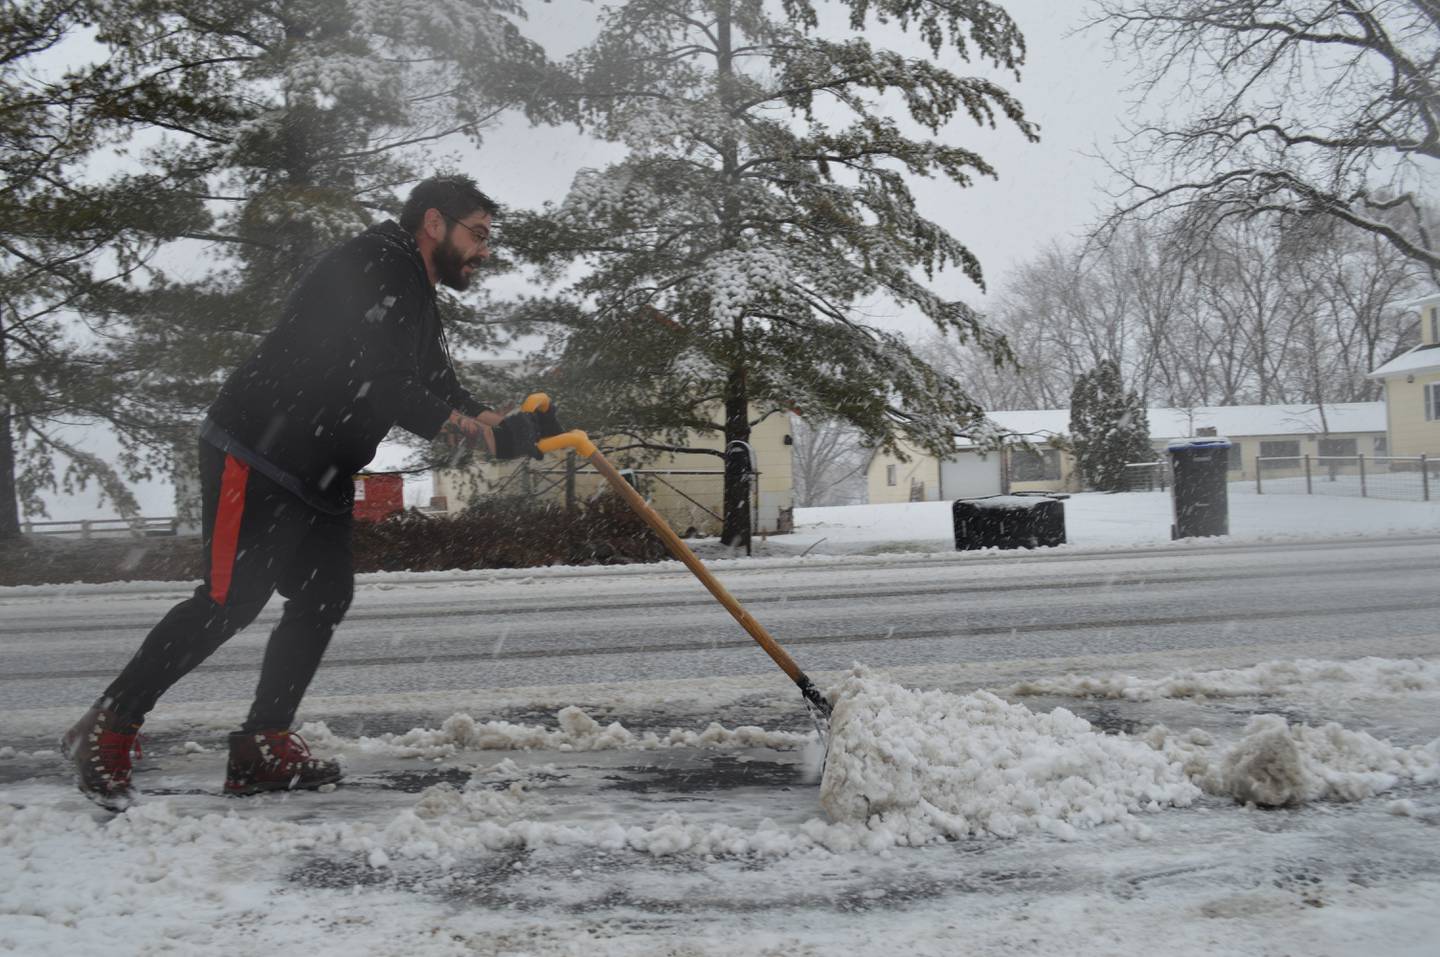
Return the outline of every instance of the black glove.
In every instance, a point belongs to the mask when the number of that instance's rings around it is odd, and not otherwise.
[[[543,438],[563,434],[565,430],[558,420],[556,407],[552,402],[547,410],[534,413],[539,436]]]
[[[520,412],[508,416],[492,429],[496,444],[495,453],[497,459],[512,459],[527,455],[537,460],[544,457],[535,444],[540,437],[535,413]]]

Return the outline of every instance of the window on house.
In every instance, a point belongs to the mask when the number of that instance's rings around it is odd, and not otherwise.
[[[1228,452],[1228,469],[1231,471],[1240,471],[1243,467],[1243,447],[1241,443],[1237,441],[1231,440],[1231,446]]]
[[[1388,436],[1377,436],[1373,438],[1373,453],[1377,456],[1388,456]]]
[[[1358,454],[1357,441],[1353,438],[1320,438],[1318,445],[1318,456],[1323,457],[1354,457]]]
[[[1423,387],[1425,399],[1425,417],[1427,421],[1433,421],[1440,420],[1440,383],[1430,383]]]
[[[1270,440],[1260,442],[1260,456],[1268,458],[1279,457],[1291,457],[1296,458],[1300,457],[1300,440]]]
[[[886,466],[886,482],[887,486],[895,486],[897,483],[897,466],[892,464]]]
[[[1058,450],[1035,450],[1019,448],[1011,450],[1011,482],[1057,481],[1060,479],[1060,459]]]
[[[1430,340],[1433,343],[1440,343],[1440,307],[1432,306],[1430,310],[1431,331]]]

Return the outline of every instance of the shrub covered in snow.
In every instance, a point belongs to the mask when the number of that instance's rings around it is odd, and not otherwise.
[[[400,513],[383,522],[357,524],[354,536],[354,556],[356,572],[535,567],[554,565],[624,564],[659,561],[669,556],[663,544],[628,506],[612,495],[605,495],[574,510],[521,498],[486,499],[457,516],[434,517],[417,512]],[[0,586],[54,583],[132,581],[196,581],[203,577],[204,552],[198,537],[116,541],[46,540],[25,541],[0,555]]]

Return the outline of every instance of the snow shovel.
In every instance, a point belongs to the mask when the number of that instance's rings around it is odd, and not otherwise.
[[[780,647],[764,628],[724,587],[654,509],[650,507],[636,490],[608,461],[582,430],[572,430],[562,434],[540,439],[536,445],[542,453],[570,449],[587,458],[592,465],[656,533],[674,556],[689,569],[798,687],[824,743],[832,708],[830,703],[784,649]],[[527,397],[521,407],[526,413],[549,410],[549,398],[542,392]]]

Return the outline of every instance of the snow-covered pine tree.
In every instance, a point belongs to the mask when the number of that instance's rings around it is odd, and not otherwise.
[[[876,327],[861,310],[874,297],[885,297],[1003,362],[1009,349],[965,304],[939,296],[928,284],[937,271],[956,266],[978,285],[983,281],[977,256],[923,214],[906,182],[910,176],[941,176],[960,188],[993,170],[980,155],[960,145],[951,121],[961,117],[986,126],[1006,119],[1033,141],[1037,132],[1014,97],[991,79],[957,75],[939,62],[975,58],[1015,72],[1023,60],[1024,39],[1002,7],[987,0],[842,0],[824,5],[807,0],[630,0],[604,10],[599,38],[569,62],[584,123],[594,132],[631,150],[624,162],[579,173],[567,198],[528,222],[508,223],[507,239],[560,278],[580,259],[589,268],[560,295],[578,307],[565,313],[577,322],[612,326],[609,347],[625,350],[624,324],[649,307],[682,326],[689,360],[675,365],[678,374],[646,384],[676,416],[668,425],[723,431],[726,443],[750,437],[752,408],[762,416],[790,409],[855,425],[870,444],[893,450],[903,436],[929,452],[949,453],[955,432],[981,414],[961,384],[925,363],[900,334]],[[726,474],[724,538],[731,543],[749,531],[749,507],[739,475]],[[918,33],[926,47],[916,56],[876,47],[865,34],[880,22]],[[820,13],[848,14],[849,38],[819,29]],[[534,304],[553,317],[553,304]]]
[[[1118,362],[1105,359],[1094,369],[1079,376],[1074,385],[1071,398],[1070,438],[1077,466],[1087,487],[1103,491],[1122,491],[1125,486],[1125,464],[1153,461],[1154,456],[1149,440],[1148,416],[1142,400],[1133,390],[1127,391],[1124,387]]]
[[[156,460],[147,444],[164,414],[134,399],[152,368],[148,356],[115,356],[105,347],[120,330],[101,313],[77,317],[100,291],[125,281],[146,263],[159,245],[205,214],[198,201],[179,197],[167,202],[155,199],[163,184],[153,175],[128,171],[102,180],[88,173],[106,147],[126,137],[125,121],[93,105],[115,85],[116,72],[105,62],[60,69],[60,48],[86,30],[83,6],[66,0],[21,0],[0,5],[0,125],[0,321],[0,540],[19,537],[22,517],[45,518],[42,490],[75,492],[93,486],[124,517],[139,509],[126,483],[149,476]],[[119,463],[109,463],[75,444],[74,424],[96,424],[120,442]],[[170,115],[180,118],[185,108],[179,104]]]
[[[1133,390],[1124,390],[1122,410],[1113,433],[1114,451],[1108,459],[1106,480],[1118,490],[1125,489],[1126,472],[1124,467],[1128,464],[1154,461],[1157,456],[1152,446],[1147,408],[1141,396]]]

